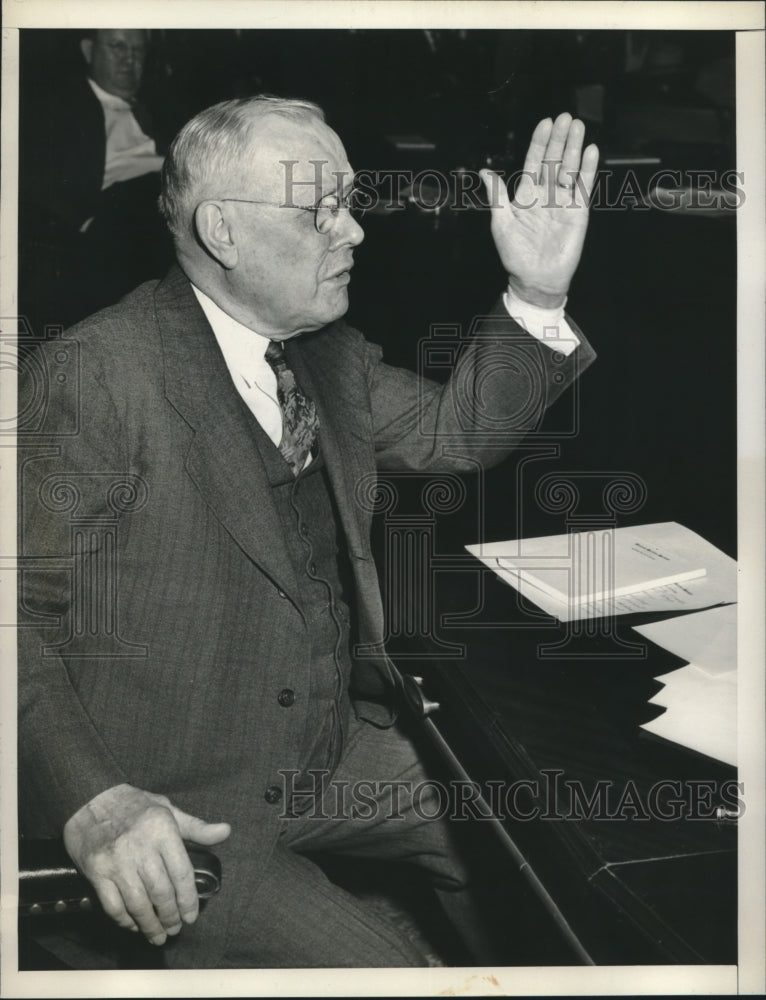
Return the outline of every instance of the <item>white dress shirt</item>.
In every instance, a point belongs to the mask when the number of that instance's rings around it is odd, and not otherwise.
[[[275,445],[279,445],[282,435],[282,412],[277,397],[277,382],[275,373],[265,358],[265,352],[270,343],[269,339],[251,330],[228,315],[204,293],[192,284],[193,290],[212,328],[236,389],[263,429]]]
[[[154,140],[145,135],[134,115],[130,103],[119,96],[107,92],[89,77],[88,83],[101,104],[104,113],[106,136],[106,150],[104,175],[102,191],[116,183],[129,180],[162,169],[163,157],[157,154]]]
[[[282,411],[277,399],[277,383],[274,371],[265,359],[269,339],[253,331],[228,315],[204,293],[192,284],[192,289],[213,331],[236,389],[267,435],[278,447],[282,434]],[[510,315],[531,335],[552,349],[568,355],[578,346],[579,341],[564,318],[564,308],[550,310],[533,306],[515,297],[509,288],[504,297],[504,303]],[[311,462],[310,454],[305,465]]]

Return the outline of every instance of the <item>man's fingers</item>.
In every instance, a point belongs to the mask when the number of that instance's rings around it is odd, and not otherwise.
[[[583,123],[576,118],[570,126],[558,173],[557,183],[564,187],[572,187],[576,180],[581,166],[582,146],[585,130]]]
[[[152,944],[157,945],[163,944],[167,937],[166,929],[155,911],[153,904],[142,881],[135,883],[123,884],[120,888],[125,907],[137,924],[139,929]]]
[[[599,160],[599,152],[598,147],[594,144],[590,144],[585,150],[583,155],[580,175],[581,177],[581,183],[577,193],[583,203],[587,205],[590,199],[594,186]]]
[[[560,161],[563,155],[572,122],[572,117],[570,113],[564,112],[557,117],[553,123],[544,159],[548,161]]]
[[[523,167],[523,181],[541,185],[548,190],[553,183],[569,189],[574,188],[579,202],[587,203],[593,190],[598,163],[598,148],[594,145],[589,145],[583,154],[582,147],[585,134],[585,125],[578,119],[574,119],[566,112],[561,114],[552,122],[550,118],[540,121],[534,131]]]
[[[558,175],[558,170],[563,156],[572,122],[572,116],[568,113],[562,113],[555,120],[552,127],[540,170],[540,183],[547,188],[550,183],[556,183]]]
[[[121,893],[114,883],[105,879],[93,880],[93,885],[105,913],[115,921],[119,926],[132,931],[139,931],[136,923],[126,910]]]
[[[170,934],[178,933],[183,925],[177,899],[177,890],[161,858],[144,865],[140,873],[149,900],[155,911],[163,930]]]
[[[121,927],[135,931],[140,930],[154,946],[163,944],[167,936],[176,934],[181,930],[184,919],[189,922],[188,915],[193,909],[195,918],[198,904],[192,868],[185,851],[179,841],[179,848],[185,860],[186,871],[178,859],[173,864],[174,879],[161,858],[144,862],[132,878],[122,878],[115,881],[108,879],[94,879],[94,885],[105,912]]]
[[[538,123],[532,135],[529,148],[526,156],[523,169],[526,174],[537,180],[540,176],[541,166],[546,153],[548,143],[553,127],[553,122],[549,117]]]
[[[185,850],[165,850],[163,854],[163,859],[168,876],[174,888],[178,912],[182,921],[190,924],[196,920],[199,910],[199,900],[195,882],[193,868]]]

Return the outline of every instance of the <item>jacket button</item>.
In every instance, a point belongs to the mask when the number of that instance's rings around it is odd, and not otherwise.
[[[274,804],[280,801],[282,794],[281,789],[277,786],[269,786],[264,793],[264,799],[269,804]]]
[[[287,596],[286,592],[285,592],[281,589],[277,589],[278,596],[281,598],[285,599]]]
[[[312,576],[316,575],[317,568],[315,563],[313,562],[312,562],[309,567],[309,571]]]
[[[300,532],[303,537],[307,537],[309,533],[309,529],[307,525],[303,524],[300,528]]]
[[[279,692],[277,699],[280,706],[287,708],[292,706],[295,701],[295,693],[292,689],[286,688]]]

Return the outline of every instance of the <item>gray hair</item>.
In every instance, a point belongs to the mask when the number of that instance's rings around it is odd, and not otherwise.
[[[319,106],[307,100],[282,98],[266,94],[224,101],[202,111],[185,124],[172,143],[162,169],[159,208],[176,240],[185,232],[191,232],[192,217],[199,192],[214,178],[227,173],[247,156],[253,122],[270,114],[299,121],[325,121],[324,113]]]

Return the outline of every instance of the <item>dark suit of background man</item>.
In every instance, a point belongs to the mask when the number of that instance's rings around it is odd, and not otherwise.
[[[20,310],[36,328],[43,324],[69,325],[120,298],[140,282],[163,274],[172,259],[172,249],[156,205],[164,149],[156,136],[151,117],[138,98],[149,50],[147,31],[135,29],[101,29],[81,39],[82,71],[52,80],[38,67],[39,80],[48,81],[47,87],[30,87],[32,94],[23,114],[20,141],[20,224],[19,228]]]
[[[383,607],[370,545],[370,478],[377,470],[468,471],[499,460],[498,426],[513,435],[535,428],[543,411],[594,356],[586,341],[563,316],[566,293],[581,252],[598,150],[582,147],[584,126],[566,114],[535,129],[516,203],[495,174],[483,172],[492,203],[491,232],[509,278],[508,289],[462,352],[450,381],[441,386],[383,363],[380,350],[343,322],[355,249],[365,235],[350,208],[353,174],[343,146],[314,104],[250,97],[214,106],[188,123],[174,142],[164,166],[162,208],[174,238],[178,262],[162,281],[148,283],[69,332],[79,346],[81,377],[76,394],[50,392],[47,433],[68,427],[79,412],[79,432],[60,436],[21,463],[23,506],[21,554],[53,557],[50,567],[23,573],[23,612],[37,627],[20,627],[20,812],[27,833],[60,836],[115,921],[162,946],[168,966],[393,966],[425,964],[407,937],[330,881],[308,854],[325,852],[410,861],[425,868],[455,909],[466,882],[448,821],[423,818],[439,811],[435,793],[414,804],[404,790],[393,818],[390,785],[374,785],[380,806],[361,808],[355,817],[332,800],[340,783],[405,781],[413,791],[426,773],[411,738],[395,723],[399,677],[383,649]],[[288,379],[298,380],[302,410],[318,417],[318,437],[294,470],[280,448],[288,436],[268,342],[284,345]],[[217,847],[225,869],[225,887],[197,921],[197,900],[182,838]],[[62,941],[50,944],[71,963],[87,967],[97,959]],[[313,795],[312,767],[333,773],[325,802]]]

